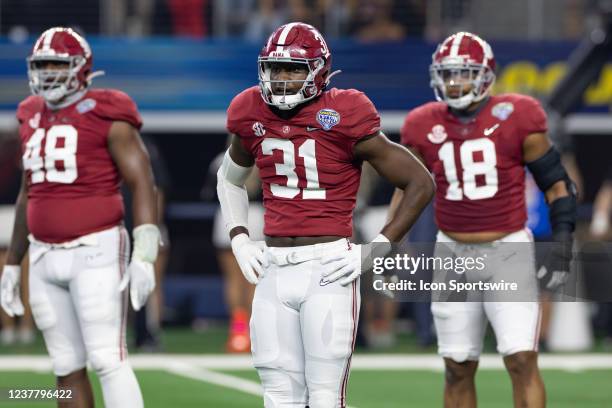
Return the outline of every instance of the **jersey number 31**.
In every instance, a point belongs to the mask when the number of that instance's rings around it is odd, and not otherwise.
[[[274,196],[285,198],[295,198],[302,190],[302,199],[326,199],[326,190],[320,187],[318,175],[315,148],[315,140],[311,139],[305,141],[298,149],[298,155],[303,158],[306,178],[306,187],[303,189],[298,188],[298,176],[296,172],[295,146],[293,142],[285,139],[267,138],[262,143],[262,153],[266,155],[272,155],[275,149],[283,151],[283,163],[276,163],[276,175],[287,176],[287,184],[283,185],[272,183],[270,185],[271,191]]]

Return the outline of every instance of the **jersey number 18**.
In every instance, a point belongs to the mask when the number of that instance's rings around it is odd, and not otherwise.
[[[460,185],[457,168],[455,162],[455,154],[453,142],[449,141],[443,144],[439,150],[438,155],[443,164],[445,175],[449,185],[446,194],[445,199],[453,201],[459,201],[466,197],[471,200],[476,200],[490,198],[494,196],[498,190],[498,174],[496,166],[497,162],[494,142],[487,138],[481,138],[463,142],[459,149],[461,165],[463,172],[461,176],[463,190]],[[474,152],[482,152],[483,161],[474,161]],[[476,178],[479,174],[484,177],[484,185],[477,185]]]

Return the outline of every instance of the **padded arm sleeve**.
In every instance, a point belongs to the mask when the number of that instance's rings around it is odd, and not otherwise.
[[[249,202],[245,182],[253,167],[244,167],[237,164],[231,159],[228,149],[225,154],[222,164],[217,173],[217,193],[219,200],[222,213],[228,234],[234,228],[240,226],[248,228],[248,208]]]

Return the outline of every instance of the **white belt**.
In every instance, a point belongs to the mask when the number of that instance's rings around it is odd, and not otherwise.
[[[30,263],[34,264],[41,259],[44,254],[50,250],[55,249],[69,249],[81,246],[97,246],[99,242],[98,237],[99,233],[104,231],[97,232],[82,236],[74,240],[58,243],[49,243],[37,240],[32,234],[27,235],[29,242],[33,244],[30,248],[29,254],[30,258]]]
[[[325,243],[295,247],[266,247],[264,256],[266,256],[269,261],[279,266],[294,265],[313,260],[320,259],[329,254],[343,251],[347,249],[350,243],[345,237],[336,241]]]

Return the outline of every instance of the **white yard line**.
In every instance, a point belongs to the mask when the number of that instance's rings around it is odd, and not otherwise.
[[[137,369],[157,369],[164,370],[173,364],[185,364],[193,367],[211,370],[243,370],[252,369],[252,358],[247,355],[242,356],[206,354],[191,355],[179,354],[157,354],[151,355],[138,354],[128,356],[132,366]],[[434,355],[378,354],[358,354],[353,356],[351,369],[356,371],[365,370],[443,370],[442,359]],[[539,367],[546,369],[558,369],[572,371],[594,369],[612,369],[612,354],[603,354],[544,354],[539,357]],[[51,368],[50,360],[47,356],[18,355],[14,356],[0,356],[0,371],[34,371],[49,372]],[[504,369],[503,362],[500,356],[492,354],[481,355],[479,367],[486,369]]]
[[[205,382],[228,388],[230,388],[258,396],[263,396],[263,391],[261,385],[258,383],[235,376],[222,373],[211,371],[209,369],[179,362],[174,362],[163,368],[168,372],[180,376]]]

